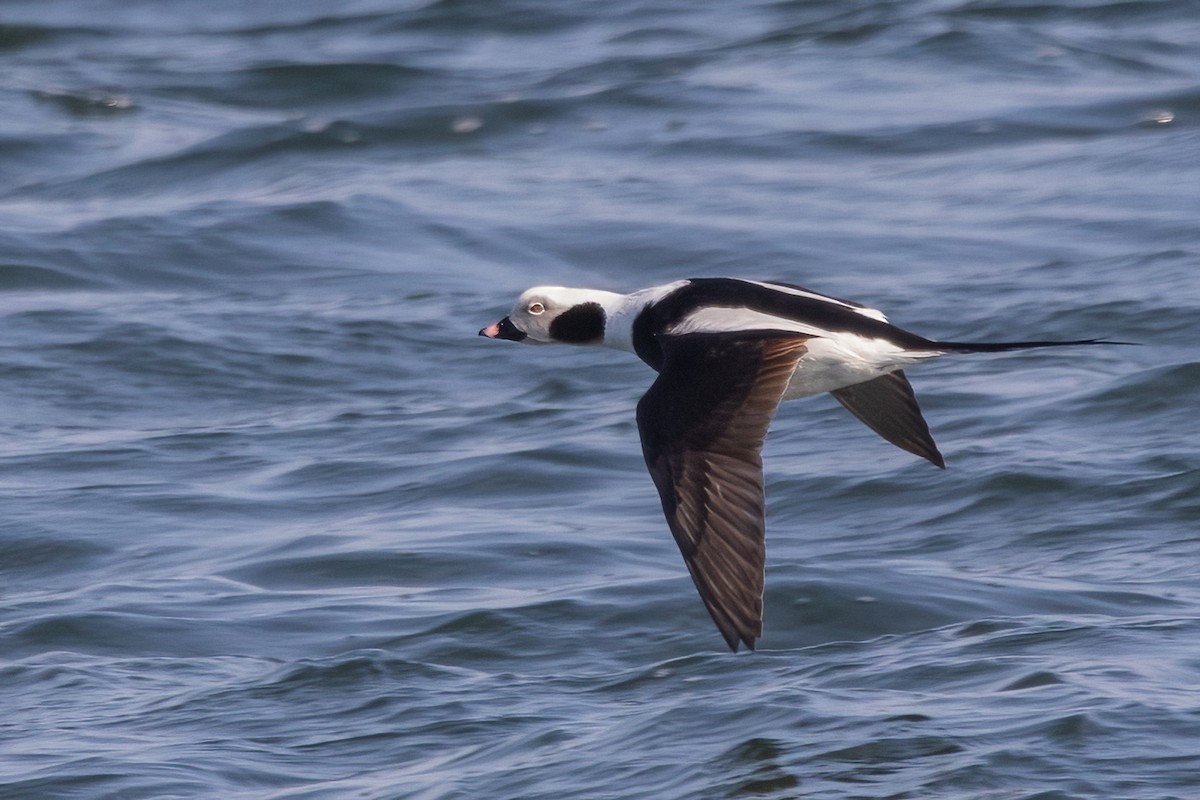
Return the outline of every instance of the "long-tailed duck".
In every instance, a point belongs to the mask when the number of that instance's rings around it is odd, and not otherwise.
[[[1097,344],[1103,340],[974,343],[934,341],[889,324],[881,311],[786,283],[703,277],[653,287],[625,295],[605,291],[541,286],[524,291],[509,315],[479,331],[480,336],[533,343],[600,345],[633,352],[659,374],[638,404],[636,416],[645,461],[660,496],[665,517],[703,601],[729,647],[736,652],[741,642],[752,650],[761,634],[765,555],[764,493],[761,451],[767,429],[780,401],[829,392],[848,410],[891,444],[945,467],[902,368],[943,354],[992,352],[1054,346]]]

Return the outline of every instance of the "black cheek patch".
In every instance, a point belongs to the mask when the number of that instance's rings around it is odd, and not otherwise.
[[[599,342],[604,338],[606,315],[602,306],[595,302],[586,302],[572,307],[555,318],[550,324],[549,331],[552,338],[560,342],[580,344]]]

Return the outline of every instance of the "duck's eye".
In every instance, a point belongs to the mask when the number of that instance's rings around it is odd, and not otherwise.
[[[534,302],[529,305],[528,309],[529,313],[534,315],[538,315],[542,314],[546,310],[543,304],[539,302]]]

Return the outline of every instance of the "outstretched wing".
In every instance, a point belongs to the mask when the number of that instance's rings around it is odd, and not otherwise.
[[[806,351],[805,337],[769,335],[750,338],[716,334],[693,334],[663,341],[664,359],[659,376],[638,404],[637,419],[645,460],[660,496],[666,519],[704,604],[732,651],[744,642],[751,650],[761,634],[765,555],[764,497],[761,451],[766,432],[798,361]]]
[[[902,371],[898,370],[866,382],[834,390],[830,393],[848,410],[886,440],[900,448],[926,459],[938,467],[945,468],[945,462],[934,441],[913,392],[911,385]]]

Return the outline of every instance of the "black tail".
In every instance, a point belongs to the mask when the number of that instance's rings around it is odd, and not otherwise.
[[[985,343],[953,342],[941,341],[934,342],[936,348],[948,353],[970,353],[999,352],[1047,347],[1090,345],[1132,345],[1137,343],[1097,339],[1054,341],[1040,341]]]

